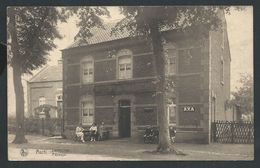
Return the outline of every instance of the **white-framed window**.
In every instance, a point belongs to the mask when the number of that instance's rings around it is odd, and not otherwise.
[[[133,69],[132,58],[132,52],[129,50],[125,49],[120,51],[119,51],[117,55],[118,57],[118,79],[128,79],[132,78]]]
[[[177,73],[177,55],[178,51],[175,49],[168,49],[165,55],[166,61],[166,75],[173,75]]]
[[[176,124],[177,120],[176,113],[176,104],[171,103],[173,104],[168,104],[167,107],[168,114],[169,120],[168,119],[169,123],[170,124]]]
[[[57,109],[55,115],[56,118],[63,116],[62,115],[63,98],[62,94],[57,94],[56,97],[56,103]]]
[[[188,66],[191,65],[191,60],[192,58],[191,51],[192,50],[188,49],[184,51],[185,53],[184,61],[184,65]]]
[[[83,96],[80,103],[81,117],[82,121],[82,125],[91,125],[94,121],[94,100],[92,96]]]
[[[83,80],[81,80],[83,84],[88,83],[92,83],[94,80],[94,61],[93,59],[89,57],[90,58],[84,59],[81,61],[81,79]]]
[[[62,101],[63,99],[62,94],[57,94],[56,97],[56,101]]]
[[[42,97],[39,97],[39,106],[42,105],[46,104],[46,98],[44,96],[40,96]]]

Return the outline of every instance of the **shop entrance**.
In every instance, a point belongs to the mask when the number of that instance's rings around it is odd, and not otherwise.
[[[119,121],[118,125],[119,133],[119,137],[130,137],[131,135],[131,105],[130,100],[119,100]]]

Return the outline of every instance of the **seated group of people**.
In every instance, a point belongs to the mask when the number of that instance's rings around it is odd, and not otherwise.
[[[101,140],[103,135],[104,129],[104,122],[102,122],[98,129],[97,125],[94,122],[92,125],[89,129],[90,133],[90,141],[96,141],[96,140],[98,136],[98,132]],[[84,130],[81,123],[80,122],[79,126],[76,127],[76,132],[75,132],[77,137],[80,138],[81,141],[84,142],[85,142],[84,137]]]

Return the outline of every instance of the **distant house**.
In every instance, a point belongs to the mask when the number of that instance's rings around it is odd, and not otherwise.
[[[64,122],[65,134],[68,135],[72,134],[77,124],[82,123],[84,127],[88,127],[94,122],[98,124],[105,122],[106,127],[109,127],[114,137],[133,137],[141,134],[144,128],[149,125],[157,125],[160,111],[157,111],[157,103],[154,96],[156,89],[155,67],[152,58],[154,53],[152,47],[145,39],[135,38],[130,38],[128,32],[120,33],[116,36],[111,36],[111,28],[116,24],[110,23],[105,25],[105,29],[93,29],[93,36],[86,41],[89,43],[84,43],[76,42],[66,49],[62,50],[63,68]],[[166,42],[164,46],[165,54],[167,54],[168,60],[165,65],[165,70],[166,76],[173,79],[176,84],[175,93],[167,93],[168,97],[173,101],[167,104],[167,109],[169,113],[169,124],[177,126],[177,134],[176,141],[196,141],[209,143],[211,135],[211,122],[217,120],[225,120],[225,101],[229,99],[230,91],[230,62],[231,60],[225,19],[222,14],[224,26],[218,30],[205,32],[203,36],[199,34],[187,34],[174,30],[163,31],[162,35]]]
[[[39,106],[45,104],[47,104],[58,107],[58,110],[51,109],[50,114],[50,118],[57,118],[61,116],[62,114],[61,109],[62,111],[62,61],[58,61],[58,65],[48,66],[45,67],[28,81],[28,111],[30,116],[34,116],[36,115],[34,109]]]

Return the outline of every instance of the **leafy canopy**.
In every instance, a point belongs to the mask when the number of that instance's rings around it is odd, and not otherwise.
[[[88,7],[69,7],[63,8],[63,12],[61,12],[67,16],[71,16],[75,15],[79,20],[78,24],[77,22],[77,27],[79,27],[79,31],[76,35],[74,39],[75,40],[79,40],[83,42],[87,42],[86,39],[92,36],[91,29],[95,27],[102,28],[104,28],[103,23],[102,16],[106,16],[110,17],[110,14],[106,7],[90,7],[86,6]]]
[[[150,32],[151,24],[156,24],[159,26],[160,30],[176,28],[174,29],[184,29],[193,26],[201,25],[202,24],[208,28],[213,27],[217,27],[220,21],[218,15],[218,9],[222,8],[228,11],[229,8],[225,7],[209,6],[199,6],[195,7],[181,6],[173,6],[139,7],[132,6],[130,7],[120,7],[120,11],[125,17],[119,22],[117,24],[113,32],[127,30],[133,35],[148,35]]]
[[[238,90],[232,93],[232,94],[234,97],[232,101],[232,103],[238,106],[244,114],[247,113],[254,112],[254,108],[253,87],[253,79],[252,75],[245,73],[246,74],[241,74],[241,77],[239,81],[242,85],[242,86],[236,89]]]
[[[8,21],[8,40],[12,47],[13,44],[11,36],[16,35],[17,41],[18,53],[14,53],[11,48],[8,52],[8,61],[11,66],[18,65],[21,69],[23,73],[30,73],[34,70],[47,63],[48,57],[48,52],[53,49],[57,47],[54,41],[57,38],[62,38],[59,32],[57,27],[59,22],[66,22],[67,19],[73,15],[77,15],[80,20],[77,26],[80,28],[79,32],[77,33],[76,38],[84,39],[91,36],[90,29],[94,27],[102,27],[103,22],[100,16],[107,15],[109,16],[109,13],[105,7],[61,7],[63,8],[39,6],[41,7],[9,7],[7,11],[9,16]],[[10,13],[14,15],[15,20],[10,19]]]
[[[62,38],[57,29],[58,20],[64,21],[65,18],[61,15],[57,9],[53,7],[10,7],[7,11],[9,16],[14,15],[15,20],[9,19],[8,27],[8,31],[9,37],[16,35],[17,37],[18,53],[15,53],[11,50],[10,54],[8,59],[11,66],[15,64],[19,65],[23,73],[30,73],[37,68],[42,65],[46,63],[48,53],[51,49],[57,47],[54,43],[54,38]],[[15,25],[14,29],[12,29],[11,25]],[[11,45],[15,42],[10,40]]]

